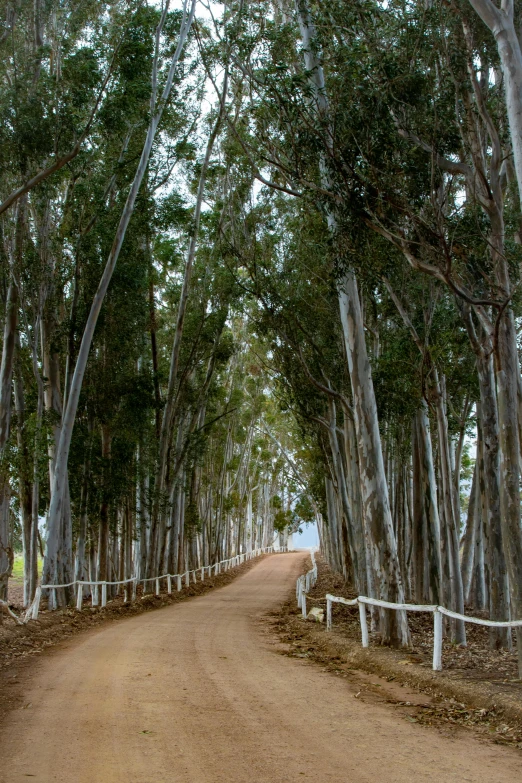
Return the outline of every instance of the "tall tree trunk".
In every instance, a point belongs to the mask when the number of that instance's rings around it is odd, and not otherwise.
[[[354,417],[359,453],[359,464],[363,510],[370,534],[368,544],[370,549],[373,572],[377,575],[378,598],[401,603],[405,600],[389,502],[379,428],[376,402],[365,339],[364,328],[356,280],[353,272],[347,272],[340,285],[339,300],[345,347],[351,382],[354,411]],[[381,620],[381,635],[384,643],[395,643],[406,646],[410,644],[409,632],[405,612],[383,612]]]
[[[461,566],[465,604],[469,603],[472,583],[474,563],[475,544],[477,532],[477,522],[478,506],[480,505],[478,471],[478,458],[474,468],[468,508],[466,527],[462,543],[462,557]]]
[[[54,313],[52,310],[42,321],[41,337],[43,374],[46,381],[44,388],[44,400],[46,409],[53,421],[52,428],[53,436],[49,443],[49,482],[52,489],[55,473],[57,451],[62,429],[62,401],[60,377],[60,357],[54,347],[56,324]],[[64,494],[59,523],[58,545],[53,569],[47,555],[44,561],[43,576],[43,583],[70,583],[73,578],[72,553],[72,524],[67,470],[64,479]],[[74,599],[73,590],[67,589],[54,591],[50,599],[56,598],[58,605],[63,605]],[[34,371],[39,384],[39,376],[35,357],[33,357]],[[48,518],[48,529],[51,523]]]
[[[416,594],[418,602],[429,601],[438,604],[442,601],[441,587],[442,583],[441,535],[434,462],[427,405],[424,400],[414,419],[413,462],[413,509],[414,551],[416,579]]]
[[[478,339],[469,308],[463,305],[463,316],[473,350],[476,356],[480,395],[480,403],[477,407],[478,421],[478,445],[477,464],[484,470],[478,481],[480,492],[479,501],[484,518],[483,526],[488,578],[490,619],[505,621],[510,613],[508,584],[504,542],[502,535],[500,471],[499,426],[497,401],[491,341],[482,329]],[[511,635],[507,629],[492,629],[490,631],[490,642],[492,647],[509,646]]]
[[[103,468],[102,483],[102,495],[100,507],[99,535],[98,548],[98,581],[107,581],[109,577],[109,522],[110,470],[111,445],[112,437],[108,425],[103,424],[101,428],[101,452]]]
[[[500,502],[502,526],[502,538],[504,543],[511,596],[512,615],[514,619],[522,619],[522,531],[520,521],[520,446],[518,436],[517,396],[519,364],[516,346],[516,333],[513,315],[510,310],[502,317],[497,344],[496,358],[497,370],[496,374],[498,401],[500,460]],[[517,640],[519,673],[522,677],[522,633],[517,633]]]
[[[12,386],[18,315],[18,289],[15,282],[11,280],[8,287],[1,362],[0,369],[0,600],[7,600],[8,579],[10,575],[12,559],[12,552],[10,544],[10,506],[11,490],[9,476],[9,466],[6,451],[6,447],[10,434]]]
[[[436,398],[435,402],[437,415],[442,490],[441,490],[447,540],[452,609],[460,614],[464,614],[464,597],[460,565],[459,550],[460,546],[459,523],[457,516],[457,507],[451,460],[445,397],[445,388],[444,379],[439,380],[438,373],[434,370],[434,390]],[[459,645],[466,646],[465,622],[456,619],[451,625],[454,630],[454,639]]]

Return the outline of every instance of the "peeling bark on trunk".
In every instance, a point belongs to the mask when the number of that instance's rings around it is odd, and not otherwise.
[[[363,510],[370,534],[368,544],[371,555],[372,569],[377,576],[378,598],[401,603],[405,600],[391,515],[378,423],[377,410],[369,360],[366,347],[364,329],[356,281],[352,272],[348,272],[344,277],[340,286],[339,299],[345,346],[351,382],[358,450]],[[383,642],[407,646],[411,643],[405,612],[381,612],[381,633]]]

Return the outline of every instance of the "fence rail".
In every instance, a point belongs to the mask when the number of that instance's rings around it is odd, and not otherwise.
[[[85,588],[89,589],[91,594],[91,606],[98,606],[98,589],[101,585],[101,608],[105,607],[107,603],[107,586],[123,586],[132,584],[131,600],[135,600],[138,585],[154,582],[154,595],[160,595],[161,580],[167,580],[167,593],[171,595],[173,580],[175,581],[177,591],[182,591],[182,580],[185,579],[185,586],[189,586],[192,578],[193,583],[197,583],[197,574],[200,573],[200,581],[205,581],[205,572],[209,578],[214,570],[214,576],[240,565],[247,561],[264,554],[287,551],[287,547],[278,547],[270,546],[256,549],[213,564],[179,574],[172,574],[166,573],[155,577],[141,578],[133,577],[123,580],[109,582],[109,581],[76,580],[66,584],[51,584],[38,586],[33,601],[25,613],[22,623],[37,619],[43,590],[54,591],[68,587],[76,587],[76,609],[81,610],[83,606]]]
[[[434,625],[433,670],[438,671],[442,670],[442,648],[443,636],[442,619],[443,615],[470,623],[490,627],[499,627],[522,628],[522,620],[499,622],[463,615],[449,610],[442,606],[430,605],[399,604],[359,595],[356,599],[347,599],[327,593],[326,598],[327,609],[326,613],[327,627],[328,632],[332,627],[332,604],[337,603],[352,607],[358,605],[361,631],[361,641],[364,648],[369,647],[369,639],[366,610],[367,605],[394,610],[432,613]]]

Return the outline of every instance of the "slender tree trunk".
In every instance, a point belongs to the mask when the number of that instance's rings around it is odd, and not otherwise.
[[[109,577],[109,518],[110,468],[111,446],[112,437],[108,426],[103,424],[101,428],[101,442],[103,470],[102,483],[102,495],[100,509],[98,552],[98,581],[107,581]]]
[[[439,449],[441,472],[442,494],[447,540],[452,609],[460,614],[464,613],[464,598],[459,553],[460,538],[459,533],[459,521],[457,517],[457,505],[455,496],[446,411],[444,381],[439,381],[438,372],[434,371],[436,406],[439,441]],[[462,646],[466,645],[465,623],[457,619],[453,624],[455,641]]]
[[[513,315],[510,310],[502,319],[497,343],[496,372],[498,403],[500,458],[500,502],[502,526],[502,538],[504,542],[511,597],[513,619],[522,619],[522,531],[520,521],[520,446],[518,438],[518,420],[517,403],[519,364],[516,346],[516,333]],[[517,640],[519,673],[522,677],[522,633],[517,633]]]
[[[466,527],[462,543],[462,558],[461,565],[464,596],[465,603],[468,604],[470,600],[474,564],[475,544],[477,532],[477,509],[480,503],[479,494],[478,465],[478,458],[474,468],[468,508]]]
[[[415,565],[417,584],[417,600],[423,601],[427,599],[437,604],[441,603],[442,568],[441,557],[441,534],[433,453],[427,405],[424,401],[415,418],[414,429],[415,434],[414,443],[413,476],[414,541]]]
[[[356,280],[352,272],[347,272],[342,281],[339,293],[339,301],[345,346],[350,376],[354,409],[354,416],[359,452],[359,463],[363,509],[368,524],[372,571],[377,575],[378,595],[381,599],[403,603],[405,599],[389,502],[378,422],[377,409],[365,339],[364,328]],[[409,646],[410,640],[406,616],[404,612],[383,612],[381,632],[383,642]]]
[[[15,281],[11,280],[8,287],[1,362],[0,369],[0,600],[7,600],[8,579],[10,575],[12,556],[10,541],[10,504],[11,490],[9,478],[9,467],[6,452],[6,446],[10,435],[12,386],[18,314],[18,291]]]
[[[78,535],[76,548],[75,569],[75,580],[80,581],[86,581],[88,577],[88,569],[86,553],[86,549],[88,529],[89,478],[91,462],[92,436],[92,425],[89,423],[89,441],[84,459],[84,463],[80,498],[79,521]]]

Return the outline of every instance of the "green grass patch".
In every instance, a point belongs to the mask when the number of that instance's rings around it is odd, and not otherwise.
[[[16,581],[23,582],[23,578],[24,560],[23,554],[16,554],[14,560],[12,578]],[[40,574],[42,569],[43,561],[41,557],[38,557],[38,573]]]

